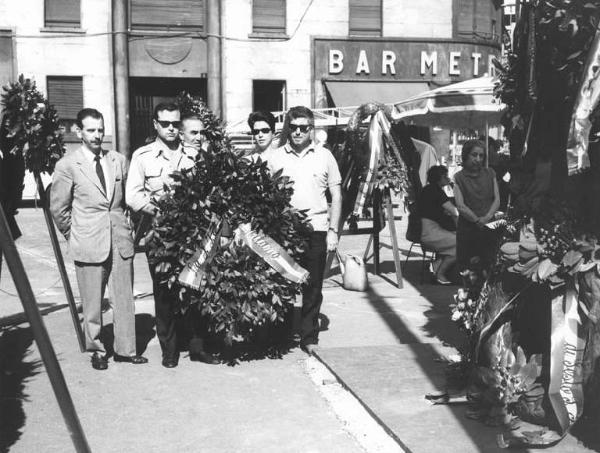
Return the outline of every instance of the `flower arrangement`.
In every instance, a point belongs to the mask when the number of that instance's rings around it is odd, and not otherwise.
[[[226,342],[250,340],[257,327],[282,322],[301,290],[301,285],[287,280],[247,247],[228,237],[223,238],[207,268],[203,285],[197,290],[181,285],[178,278],[185,265],[200,247],[214,216],[220,217],[234,232],[239,225],[249,223],[253,229],[269,236],[283,248],[293,259],[298,260],[304,250],[306,233],[309,227],[304,214],[292,208],[289,202],[294,189],[292,183],[278,173],[270,175],[265,162],[239,157],[229,146],[217,120],[201,101],[183,95],[182,113],[191,108],[207,118],[207,135],[211,141],[208,151],[201,151],[193,169],[173,173],[174,185],[158,202],[159,215],[153,228],[153,236],[148,240],[150,260],[165,283],[177,290],[181,310],[195,304],[207,320],[211,331],[224,337]]]

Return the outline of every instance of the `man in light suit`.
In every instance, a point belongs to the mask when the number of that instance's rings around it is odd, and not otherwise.
[[[92,353],[91,360],[93,368],[104,371],[108,366],[106,350],[100,338],[102,323],[101,304],[108,279],[112,272],[111,296],[114,312],[114,361],[141,364],[148,362],[146,358],[136,354],[134,301],[132,291],[132,273],[134,252],[132,234],[124,212],[125,206],[124,193],[127,174],[125,157],[117,152],[103,150],[104,122],[102,114],[98,110],[85,108],[77,114],[78,137],[82,140],[82,146],[61,158],[57,164],[54,172],[50,199],[50,208],[55,221],[62,234],[67,238],[71,254],[75,262],[76,274],[83,307],[85,337],[87,350]]]

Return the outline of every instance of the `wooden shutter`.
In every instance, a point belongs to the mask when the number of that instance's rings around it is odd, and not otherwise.
[[[349,0],[349,35],[359,35],[382,36],[382,0]]]
[[[253,7],[252,11],[253,15],[253,32],[258,33],[286,33],[286,0],[253,0]]]
[[[61,120],[75,120],[78,112],[83,108],[83,90],[82,77],[69,77],[47,76],[47,92],[49,103],[55,107]]]
[[[457,32],[459,37],[469,38],[473,36],[474,28],[474,22],[475,2],[476,0],[456,0],[457,4],[457,10],[456,8],[457,18],[456,22],[457,24]]]
[[[158,29],[181,28],[189,28],[198,31],[203,31],[205,22],[205,0],[131,0],[130,7],[131,27],[139,29]]]
[[[81,23],[80,19],[81,15],[80,0],[45,0],[45,27],[80,27]]]

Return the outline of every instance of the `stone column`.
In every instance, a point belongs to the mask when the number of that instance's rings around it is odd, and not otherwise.
[[[208,66],[207,79],[207,97],[209,108],[218,116],[222,116],[222,106],[221,101],[222,97],[221,78],[221,59],[220,0],[207,0],[207,31],[208,35],[207,40],[207,60]]]
[[[132,153],[130,147],[129,106],[129,66],[128,43],[128,25],[127,2],[123,0],[112,0],[112,23],[113,37],[112,41],[113,59],[114,95],[115,105],[115,149],[125,155],[129,161]]]

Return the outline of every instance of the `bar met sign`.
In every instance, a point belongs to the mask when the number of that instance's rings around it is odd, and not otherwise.
[[[458,41],[359,40],[338,40],[314,39],[315,61],[315,79],[340,80],[390,81],[397,80],[446,80],[455,78],[459,80],[481,76],[491,72],[492,60],[499,53],[499,49],[494,45],[469,43]]]

